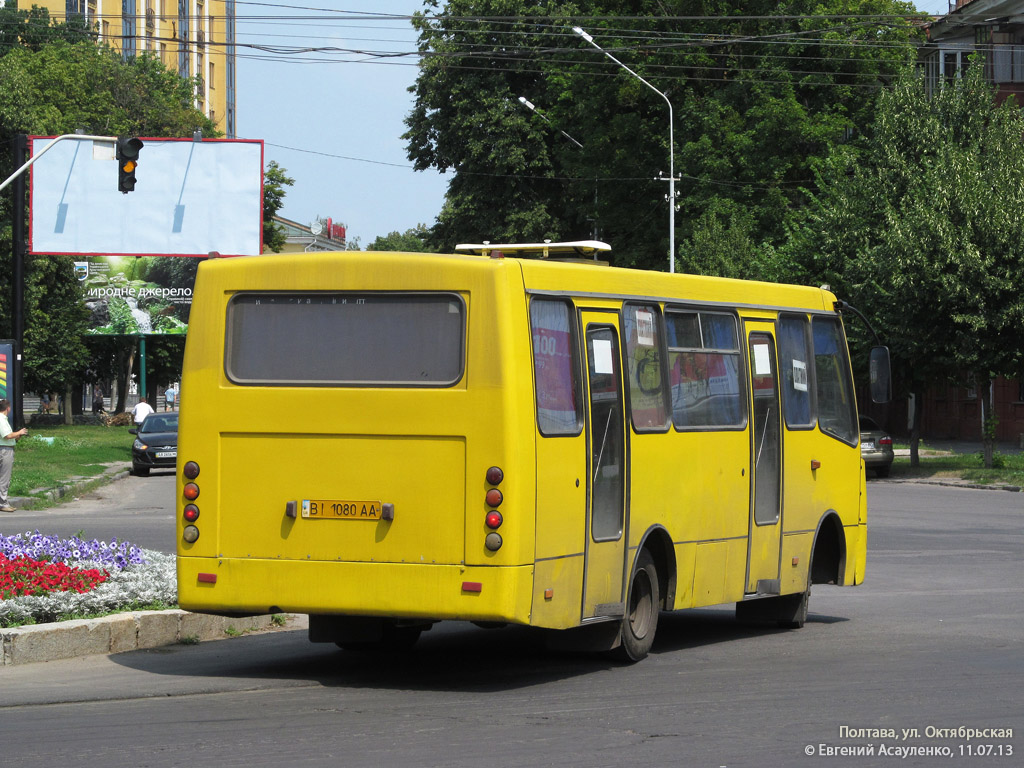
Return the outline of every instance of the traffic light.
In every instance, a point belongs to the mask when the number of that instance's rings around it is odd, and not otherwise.
[[[138,156],[141,149],[144,145],[140,139],[132,137],[118,137],[116,145],[116,158],[118,162],[118,190],[125,194],[134,190],[136,182],[135,172],[138,162]]]

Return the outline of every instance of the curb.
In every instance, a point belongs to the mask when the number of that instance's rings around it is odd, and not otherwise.
[[[10,503],[16,507],[23,510],[35,509],[39,502],[55,502],[67,496],[78,494],[90,487],[108,484],[114,481],[128,477],[130,473],[131,462],[119,462],[109,467],[105,468],[103,472],[95,476],[70,478],[71,482],[53,489],[39,488],[31,492],[40,495],[24,497],[10,497]]]
[[[968,481],[948,480],[941,480],[922,478],[891,478],[873,481],[877,482],[912,483],[976,490],[994,490],[1012,492],[1021,492],[1023,487],[1019,486],[1002,484],[990,484],[976,483]]]
[[[144,611],[118,614],[94,619],[85,619],[0,629],[0,667],[96,655],[105,655],[172,645],[224,639],[248,632],[278,629],[295,629],[299,616],[285,615],[285,625],[277,627],[271,614],[239,618],[190,613],[179,608],[160,611]]]

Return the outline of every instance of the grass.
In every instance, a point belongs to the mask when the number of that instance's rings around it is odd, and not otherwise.
[[[29,434],[18,442],[10,492],[12,496],[38,496],[38,489],[50,490],[66,484],[72,478],[89,478],[99,476],[110,463],[131,462],[131,445],[134,437],[128,433],[128,427],[89,425],[60,426],[29,428]],[[36,439],[40,437],[53,438],[52,441]]]
[[[1018,486],[1024,486],[1024,454],[1006,454],[995,452],[993,462],[993,468],[986,470],[981,453],[924,455],[926,449],[923,445],[919,468],[911,468],[909,457],[897,456],[892,466],[891,477],[906,479],[959,479],[982,484],[998,484]]]

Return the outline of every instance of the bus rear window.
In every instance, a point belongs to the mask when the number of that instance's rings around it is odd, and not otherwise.
[[[449,386],[462,377],[464,354],[465,304],[456,294],[274,293],[240,293],[230,301],[227,312],[226,371],[228,378],[237,384],[326,386],[349,385],[384,386]]]

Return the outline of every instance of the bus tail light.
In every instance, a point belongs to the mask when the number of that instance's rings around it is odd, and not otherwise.
[[[198,518],[200,514],[199,508],[193,504],[187,504],[183,511],[183,516],[185,520],[191,523],[195,522]]]
[[[183,494],[186,499],[193,501],[198,497],[200,492],[197,484],[193,483],[189,483],[184,486]]]
[[[486,515],[485,522],[488,528],[495,529],[499,528],[503,521],[502,515],[497,510],[493,510]]]
[[[501,548],[503,541],[501,535],[496,532],[491,532],[486,536],[485,545],[488,550],[494,552]]]
[[[503,499],[502,492],[495,488],[489,489],[486,494],[486,504],[491,507],[497,507],[502,503]]]
[[[487,470],[486,477],[487,482],[492,485],[499,485],[503,479],[503,470],[496,466],[492,466]]]
[[[189,525],[184,528],[182,536],[187,543],[193,543],[199,539],[199,529],[193,525]]]
[[[198,464],[193,461],[189,461],[184,465],[183,472],[184,476],[188,479],[193,480],[199,475],[200,469]]]

